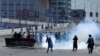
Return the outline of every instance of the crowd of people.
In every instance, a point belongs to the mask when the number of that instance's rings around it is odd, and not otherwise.
[[[29,39],[33,39],[35,35],[33,34],[35,33],[31,34],[30,32],[18,32],[20,33],[15,32],[12,37],[13,38],[20,38]],[[89,39],[88,37],[87,43],[88,45],[87,46],[89,54],[92,54],[94,46],[94,40],[91,34],[89,34]],[[47,35],[46,38],[47,38],[46,41],[48,44],[47,53],[48,53],[50,48],[51,48],[51,52],[53,52],[53,43],[51,37]],[[73,38],[73,49],[71,50],[76,51],[77,51],[78,47],[77,41],[78,43],[78,38],[76,34]],[[55,36],[56,37],[58,37],[58,38],[55,39],[59,39],[59,37],[57,36],[61,34],[60,33],[56,33]]]
[[[34,34],[29,33],[25,32],[18,32],[20,33],[15,32],[12,37],[13,38],[25,38],[23,39],[27,38],[30,39],[34,37]]]

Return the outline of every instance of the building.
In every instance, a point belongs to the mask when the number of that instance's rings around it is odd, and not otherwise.
[[[33,11],[34,13],[34,0],[0,0],[1,3],[0,4],[1,9],[0,7],[1,15],[0,14],[1,18],[13,18],[14,19],[19,18],[24,19],[22,18],[27,18],[32,19],[34,16]]]
[[[0,27],[8,28],[12,28],[12,25],[15,29],[17,27],[21,27],[20,24],[21,26],[21,22],[22,20],[27,21],[36,21],[36,20],[39,21],[44,21],[44,18],[46,22],[46,18],[44,14],[44,13],[46,9],[46,5],[44,0],[0,0]],[[18,21],[20,21],[20,22],[16,24],[12,23],[11,24],[11,20],[12,20],[15,19]],[[2,22],[2,18],[3,19],[6,18],[10,21],[8,22]],[[23,27],[27,27],[26,26],[27,23],[26,21],[26,24],[23,25]]]
[[[100,23],[100,18],[99,20],[100,16],[100,9],[99,11],[100,7],[100,2],[99,4],[100,0],[71,0],[71,6],[72,4],[71,9],[76,10],[80,9],[84,9],[86,13],[86,19],[88,17],[92,18],[90,19],[93,20],[95,22]]]
[[[83,21],[86,16],[86,13],[84,9],[73,9],[75,10],[71,10],[71,16],[70,20],[77,24],[78,23],[81,21]]]
[[[66,21],[70,18],[71,6],[71,0],[49,0],[49,5],[50,17],[49,16],[50,22],[52,22],[50,21],[57,23],[61,23],[68,22]]]
[[[70,18],[71,6],[71,0],[0,0],[0,16],[2,19],[1,18],[1,22],[3,18],[8,18],[9,20],[9,22],[5,23],[4,22],[1,24],[5,26],[5,24],[7,28],[12,28],[12,26],[18,27],[22,27],[20,26],[21,24],[21,20],[25,20],[28,21],[26,20],[35,21],[43,21],[47,22],[48,20],[47,18],[49,18],[49,23],[50,22],[55,23],[61,23],[68,22],[66,21]],[[12,19],[16,19],[20,21],[18,24],[13,24],[15,25],[11,24],[8,23],[10,23]],[[45,12],[48,8],[49,10],[49,17],[48,17],[45,16]],[[26,23],[27,25],[27,22]]]

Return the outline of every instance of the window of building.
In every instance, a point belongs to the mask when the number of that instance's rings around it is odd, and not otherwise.
[[[11,12],[9,12],[9,17],[14,17],[14,12],[9,11]]]
[[[3,9],[2,9],[1,11],[8,11]]]
[[[28,11],[34,13],[34,10],[30,10]]]
[[[91,13],[90,11],[90,17],[94,16],[93,15],[92,11]]]
[[[7,10],[7,6],[2,6],[1,9],[3,10]]]
[[[22,10],[27,9],[27,6],[23,6],[22,9]]]
[[[58,9],[56,8],[58,7],[53,7],[54,10]]]
[[[83,14],[84,18],[86,16],[86,12],[84,10]]]
[[[58,18],[60,22],[61,20],[59,19],[65,19],[59,15]]]
[[[58,5],[66,5],[66,3],[64,2],[58,2]]]
[[[16,0],[16,2],[15,2],[17,6],[19,6],[21,2],[20,0]]]
[[[2,11],[1,14],[2,17],[7,17],[7,11]]]
[[[7,5],[7,1],[6,0],[2,0],[2,5]]]
[[[29,12],[29,16],[30,18],[34,17],[34,13],[33,12]]]
[[[57,17],[55,16],[52,18],[57,19]]]
[[[9,6],[9,10],[14,10],[14,6]]]
[[[34,6],[34,4],[29,4],[29,6]]]
[[[68,6],[71,6],[71,3],[68,3]]]
[[[34,6],[34,1],[32,0],[29,1],[29,6]]]
[[[35,8],[33,6],[29,6],[29,10],[33,10]]]
[[[51,6],[52,5],[57,5],[57,2],[52,1],[54,2],[49,2]]]
[[[27,6],[27,4],[22,4],[22,6]]]
[[[22,18],[23,14],[22,16],[23,12],[24,11],[18,10],[17,10],[15,14],[17,18]]]
[[[16,4],[16,6],[20,6],[20,4]]]
[[[53,15],[56,15],[57,13],[58,12],[53,12]]]
[[[71,8],[66,8],[69,10],[71,10]]]
[[[66,8],[64,7],[58,7],[58,10],[64,10]]]
[[[9,0],[9,5],[13,5],[12,6],[14,5],[14,0]]]
[[[26,0],[22,0],[22,5],[25,6],[27,5],[27,1]]]
[[[16,6],[16,10],[20,10],[20,6]]]
[[[98,14],[100,13],[96,12],[95,16],[98,17]]]

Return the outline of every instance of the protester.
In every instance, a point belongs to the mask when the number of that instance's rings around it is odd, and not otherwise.
[[[51,48],[51,52],[54,52],[52,51],[53,47],[52,39],[50,37],[46,36],[47,37],[46,42],[48,42],[47,54],[49,50],[49,48]]]
[[[12,38],[17,38],[17,32],[14,33]]]
[[[93,37],[89,34],[89,37],[87,42],[88,46],[87,45],[89,53],[90,54],[92,54],[94,46],[94,41]]]
[[[77,41],[78,39],[76,34],[73,39],[73,51],[77,51]]]

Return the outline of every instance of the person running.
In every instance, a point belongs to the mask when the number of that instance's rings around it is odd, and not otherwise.
[[[88,44],[87,48],[88,47],[89,54],[92,54],[94,46],[94,40],[92,36],[91,35],[90,33],[89,36],[87,43]]]
[[[46,36],[47,37],[46,42],[48,43],[47,54],[49,52],[49,48],[51,48],[51,52],[54,52],[52,51],[53,47],[52,39],[50,37]]]

